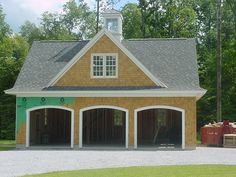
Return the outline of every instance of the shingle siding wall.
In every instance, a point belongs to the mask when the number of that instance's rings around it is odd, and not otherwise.
[[[145,75],[143,71],[134,64],[116,45],[105,35],[98,40],[96,44],[89,49],[87,53],[64,74],[57,82],[54,86],[155,86],[155,83],[149,78]],[[118,78],[109,79],[107,78],[105,79],[91,78],[91,53],[118,53]]]
[[[104,97],[92,98],[87,98],[85,97],[81,98],[75,98],[74,103],[63,105],[66,107],[70,108],[74,110],[74,119],[75,117],[74,126],[74,144],[78,146],[79,140],[79,110],[86,107],[102,105],[115,106],[121,107],[129,110],[129,146],[133,148],[134,142],[134,110],[142,107],[160,105],[171,106],[181,108],[185,110],[185,139],[186,149],[194,149],[196,146],[196,99],[188,97],[183,97],[151,98],[143,98],[139,97],[139,98],[126,97],[118,98],[120,97],[110,98]],[[18,132],[17,136],[17,144],[25,144],[25,125],[22,124]]]
[[[25,123],[21,123],[21,125],[19,127],[18,133],[16,135],[16,143],[17,145],[21,144],[25,144],[26,140],[26,123],[24,122]]]

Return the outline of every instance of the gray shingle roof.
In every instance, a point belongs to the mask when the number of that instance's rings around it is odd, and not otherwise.
[[[113,9],[105,9],[105,11],[101,13],[106,14],[110,14],[108,15],[113,14],[121,14],[121,12],[117,10]]]
[[[28,56],[22,68],[14,86],[13,89],[17,91],[35,91],[42,90],[56,75],[59,71],[63,69],[68,62],[75,56],[77,52],[81,50],[89,41],[38,41],[34,42],[32,46]]]
[[[133,40],[125,40],[122,42],[125,47],[148,69],[156,78],[158,78],[170,89],[184,90],[193,89],[199,89],[199,82],[197,64],[197,60],[195,39],[135,39]]]
[[[173,90],[177,91],[186,90],[200,90],[196,57],[196,48],[194,39],[137,39],[135,40],[123,40],[122,43],[150,72],[167,86],[166,90]],[[47,85],[65,66],[89,41],[37,41],[39,42],[34,42],[27,58],[23,66],[15,84],[11,91],[37,91],[44,90]],[[63,88],[53,88],[48,90],[54,90],[61,89]]]

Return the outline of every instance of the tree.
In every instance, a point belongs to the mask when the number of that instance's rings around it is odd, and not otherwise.
[[[8,89],[13,87],[14,84],[21,67],[24,60],[28,52],[29,45],[28,44],[24,39],[23,37],[17,35],[13,37],[6,37],[1,46],[5,48],[3,53],[1,53],[0,62],[0,139],[14,139],[15,121],[15,97],[13,96],[4,94],[4,90]]]
[[[113,7],[121,1],[119,0],[107,0],[107,4],[109,8],[110,6],[113,10],[115,8]]]
[[[42,30],[35,25],[36,24],[29,22],[31,21],[26,21],[20,28],[20,32],[19,32],[21,36],[25,38],[27,42],[31,45],[35,40],[39,40],[43,39],[43,37]]]
[[[196,33],[196,14],[193,8],[191,1],[187,2],[180,0],[172,1],[174,0],[149,0],[151,1],[143,0],[139,0],[139,6],[141,13],[142,20],[141,24],[141,28],[143,37],[195,37]]]
[[[13,86],[20,69],[21,68],[23,59],[17,60],[10,58],[6,58],[8,59],[0,59],[0,139],[14,139],[15,133],[15,106],[15,97],[13,96],[8,95],[4,94],[4,90],[11,88]]]
[[[216,57],[215,53],[216,49],[216,1],[212,0],[204,1],[203,0],[198,2],[198,6],[196,6],[196,11],[198,15],[198,37],[199,41],[198,48],[200,72],[200,79],[202,86],[208,90],[207,94],[199,101],[198,108],[198,114],[202,124],[211,121],[216,120]],[[225,2],[222,8],[222,74],[222,118],[232,120],[230,121],[235,121],[236,113],[235,109],[234,109],[236,105],[235,101],[236,75],[235,71],[236,67],[236,63],[234,58],[236,57],[234,31],[234,15],[228,2],[224,1]]]
[[[222,9],[222,114],[224,119],[228,119],[232,121],[236,121],[236,109],[235,111],[236,104],[236,100],[235,102],[236,96],[236,64],[235,60],[236,56],[236,44],[235,31],[236,21],[234,20],[235,14],[236,12],[232,9],[235,9],[235,5],[236,3],[232,4],[234,2],[232,1],[225,1],[225,3]]]
[[[124,38],[141,38],[142,36],[142,32],[140,27],[141,25],[141,14],[140,10],[136,4],[129,3],[124,6],[121,12],[122,12],[123,18],[123,34]]]
[[[15,98],[16,97],[4,94],[4,90],[8,89],[12,87],[15,81],[21,67],[24,59],[27,55],[29,46],[27,42],[26,42],[24,38],[18,35],[12,35],[11,30],[9,26],[5,21],[5,16],[3,13],[2,7],[0,5],[0,63],[0,139],[14,139],[15,121]]]
[[[96,28],[96,16],[95,12],[91,11],[90,10],[87,4],[83,1],[79,1],[78,6],[74,0],[68,2],[63,6],[63,10],[65,13],[62,17],[62,21],[69,33],[69,35],[77,36],[77,38],[82,39],[86,39],[91,37],[95,34]]]
[[[41,20],[42,34],[44,39],[51,39],[55,40],[60,39],[68,39],[69,37],[68,29],[66,29],[62,22],[62,16],[57,13],[44,12],[42,15]]]
[[[96,32],[96,13],[90,10],[87,4],[82,0],[79,1],[78,4],[73,0],[71,0],[63,5],[63,13],[58,13],[44,12],[41,17],[40,25],[38,27],[33,23],[26,21],[21,27],[20,33],[31,45],[34,40],[77,40],[86,39],[90,38],[94,36]]]
[[[0,5],[0,41],[2,42],[3,39],[7,36],[11,34],[11,31],[9,26],[5,21],[5,13],[4,15],[3,10],[1,4]]]
[[[232,12],[234,23],[234,32],[235,42],[236,40],[236,1],[234,0],[226,0],[226,4],[230,9]]]
[[[148,11],[147,13],[148,9],[147,10],[148,6],[148,2],[145,0],[139,0],[139,7],[141,11],[141,20],[142,18],[141,22],[141,26],[142,36],[144,39],[146,36],[146,27],[147,23],[146,22],[148,17],[147,15]]]

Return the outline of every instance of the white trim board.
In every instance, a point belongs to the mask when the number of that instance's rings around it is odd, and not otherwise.
[[[90,65],[90,78],[93,79],[113,79],[118,78],[118,69],[119,71],[118,65],[119,67],[118,53],[93,53],[91,54]],[[95,56],[101,56],[105,57],[103,59],[103,76],[94,76],[93,73],[94,69],[93,71],[93,57]],[[115,68],[116,66],[116,71],[115,76],[106,76],[106,56],[115,56],[116,58],[116,63]]]
[[[192,91],[167,91],[161,90],[163,91],[157,90],[140,90],[132,91],[126,90],[120,91],[44,91],[16,92],[11,92],[5,91],[6,94],[16,95],[18,97],[69,97],[196,97],[196,100],[200,99],[206,92],[206,90]]]
[[[26,110],[26,148],[30,147],[30,112],[36,110],[48,108],[62,109],[63,110],[70,111],[71,113],[71,142],[70,147],[73,148],[74,146],[74,110],[66,107],[60,106],[56,106],[47,105],[43,106],[37,106]]]
[[[80,60],[83,55],[100,39],[103,35],[105,35],[111,39],[114,44],[118,47],[135,63],[157,86],[159,86],[167,88],[167,86],[152,74],[139,60],[137,60],[135,56],[121,44],[121,42],[116,39],[109,31],[104,28],[100,31],[100,32],[95,35],[85,46],[82,50],[78,52],[58,74],[48,83],[47,87],[54,85],[75,63]]]
[[[182,113],[182,119],[181,117],[182,123],[182,149],[185,149],[185,110],[181,108],[171,106],[161,105],[157,105],[155,106],[148,106],[139,108],[134,110],[134,148],[137,149],[138,147],[138,126],[137,122],[138,116],[138,112],[145,110],[154,109],[165,109],[178,111]]]
[[[86,111],[90,110],[95,109],[103,108],[112,109],[123,111],[125,112],[126,125],[125,128],[126,126],[125,139],[125,148],[128,149],[128,141],[129,125],[129,118],[128,109],[122,108],[122,107],[107,105],[95,105],[97,106],[92,106],[83,108],[79,110],[79,148],[83,148],[83,112]]]

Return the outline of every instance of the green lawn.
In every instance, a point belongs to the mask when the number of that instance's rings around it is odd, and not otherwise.
[[[10,150],[15,148],[15,140],[0,140],[0,151],[5,151]]]
[[[167,166],[145,167],[137,167],[121,168],[107,169],[85,170],[73,171],[59,172],[36,175],[28,176],[26,177],[236,177],[236,166],[224,165],[187,165],[185,166]]]

